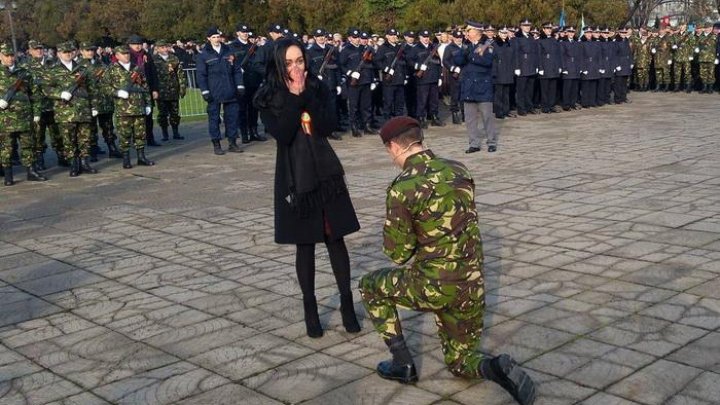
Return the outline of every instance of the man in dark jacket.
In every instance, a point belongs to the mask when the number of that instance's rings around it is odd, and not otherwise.
[[[340,54],[340,66],[346,77],[348,85],[349,113],[352,134],[355,138],[362,136],[361,129],[366,134],[378,134],[370,126],[372,117],[371,100],[371,86],[375,79],[375,68],[373,64],[374,51],[370,46],[360,47],[360,30],[352,28],[348,32],[349,43]]]
[[[382,81],[383,101],[383,115],[386,122],[390,118],[403,115],[405,108],[405,91],[404,84],[405,80],[407,51],[410,49],[406,44],[402,45],[398,44],[398,31],[394,28],[390,28],[386,30],[385,43],[379,47],[374,61],[377,69],[381,72]]]
[[[454,60],[457,54],[462,51],[464,35],[461,31],[457,30],[452,33],[452,41],[445,47],[443,55],[443,65],[447,72],[447,77],[450,101],[450,109],[452,117],[452,123],[458,125],[462,123],[460,115],[461,102],[460,101],[460,83],[459,79],[461,71],[461,68],[455,64]]]
[[[628,102],[627,97],[628,82],[629,78],[632,73],[633,59],[629,40],[628,29],[622,28],[616,38],[616,58],[614,90],[615,100],[614,100],[616,104],[624,103]]]
[[[563,109],[566,111],[579,108],[578,104],[580,69],[580,63],[582,56],[582,49],[580,44],[575,37],[576,31],[574,27],[570,26],[565,29],[565,38],[560,41],[561,49],[562,88],[563,93],[562,102]]]
[[[469,148],[464,152],[471,153],[480,151],[482,139],[478,125],[481,119],[487,137],[488,153],[497,151],[498,132],[493,114],[493,80],[492,76],[494,47],[493,40],[488,38],[481,42],[483,26],[479,23],[469,21],[466,35],[469,43],[463,52],[456,54],[455,64],[462,67],[460,79],[461,85],[461,96],[464,106],[466,125],[469,137]]]
[[[516,116],[510,114],[510,93],[514,80],[513,66],[514,60],[514,50],[509,39],[509,30],[507,26],[502,26],[499,30],[493,46],[494,51],[493,68],[494,94],[494,101],[493,110],[496,118],[501,119],[511,116]]]
[[[599,68],[600,78],[598,82],[597,99],[597,105],[600,106],[611,103],[610,96],[612,89],[612,80],[614,75],[616,46],[607,27],[603,27],[597,35],[598,42],[601,52],[600,66]]]
[[[581,78],[580,87],[581,85],[581,103],[583,108],[597,107],[597,97],[598,81],[600,78],[600,67],[601,50],[599,44],[593,36],[595,30],[589,26],[584,29],[584,37],[581,39],[582,57],[580,64]]]
[[[518,114],[524,116],[529,112],[534,113],[533,93],[534,94],[535,81],[539,71],[539,65],[538,58],[539,50],[538,43],[530,32],[532,24],[528,19],[524,19],[521,23],[521,31],[512,42],[515,47],[515,52],[514,73],[517,77],[516,88],[516,99]]]
[[[131,61],[143,70],[148,83],[151,95],[151,108],[153,108],[159,96],[159,87],[156,69],[152,56],[147,53],[143,48],[144,39],[138,35],[131,35],[128,40],[128,46],[130,50]],[[151,114],[145,116],[146,132],[146,146],[162,146],[158,143],[154,140],[153,126],[153,118]]]
[[[419,31],[420,42],[413,50],[408,59],[413,67],[416,80],[417,108],[416,114],[423,128],[427,128],[427,117],[431,116],[431,125],[436,126],[445,126],[439,117],[439,87],[441,84],[441,62],[440,57],[437,51],[437,45],[432,44],[430,39],[431,33],[427,30]]]
[[[315,76],[330,89],[332,96],[328,103],[335,115],[338,126],[331,134],[329,138],[339,140],[343,138],[336,132],[343,132],[347,129],[339,127],[338,109],[336,103],[338,98],[334,96],[341,94],[342,90],[340,85],[341,75],[339,65],[339,52],[337,48],[327,42],[327,31],[322,28],[318,28],[313,33],[315,43],[311,45],[307,52],[309,73]]]
[[[262,58],[259,54],[257,45],[250,42],[251,29],[245,24],[241,23],[236,26],[236,38],[230,45],[236,61],[243,70],[243,83],[245,87],[245,92],[244,96],[239,98],[239,117],[238,124],[242,139],[242,143],[248,143],[252,141],[260,141],[262,142],[267,140],[264,136],[259,134],[257,129],[258,123],[258,112],[253,105],[252,100],[264,77],[265,67]]]
[[[241,67],[230,48],[222,43],[221,37],[222,33],[214,26],[207,31],[207,37],[208,41],[199,55],[197,61],[197,69],[198,83],[202,96],[207,103],[209,133],[211,138],[215,155],[224,155],[220,142],[221,138],[220,127],[220,109],[224,111],[225,134],[229,142],[228,150],[232,152],[242,152],[237,144],[239,108],[238,98],[244,96],[245,89]]]
[[[539,42],[540,55],[538,76],[540,84],[542,111],[544,113],[556,112],[555,107],[557,93],[558,81],[561,71],[561,52],[560,45],[553,35],[553,24],[548,22],[543,24]]]

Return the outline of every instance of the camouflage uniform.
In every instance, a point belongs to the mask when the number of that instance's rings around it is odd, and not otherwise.
[[[651,42],[649,38],[645,38],[645,42],[641,39],[634,41],[634,46],[633,50],[634,52],[635,78],[634,80],[636,88],[646,90],[649,85],[649,76],[652,60],[652,56],[650,48],[651,46]]]
[[[670,82],[671,77],[670,73],[672,66],[668,64],[668,61],[672,61],[672,56],[670,51],[671,47],[667,36],[662,37],[655,37],[651,44],[651,51],[655,49],[654,58],[654,68],[657,86],[663,85],[667,86]]]
[[[163,135],[163,139],[167,140],[168,121],[173,130],[173,135],[177,134],[178,128],[180,122],[179,107],[179,100],[185,96],[187,85],[187,81],[182,64],[178,57],[171,53],[169,53],[166,59],[158,53],[152,57],[155,64],[158,78],[159,96],[157,101],[158,105],[158,123],[162,129]],[[159,41],[157,45],[168,43]]]
[[[121,152],[127,152],[133,143],[137,150],[144,150],[146,143],[146,128],[145,123],[146,107],[150,107],[149,87],[143,70],[132,62],[128,71],[118,62],[115,62],[109,67],[104,79],[106,90],[113,98],[115,111],[118,127],[117,131],[120,139],[119,148]],[[118,90],[128,91],[129,95],[127,99],[119,98]]]
[[[96,96],[93,103],[93,108],[98,112],[97,116],[92,118],[91,127],[91,149],[97,147],[99,129],[102,130],[102,135],[105,142],[111,150],[114,149],[115,136],[114,132],[114,128],[112,120],[114,107],[112,98],[102,91],[102,85],[104,76],[107,71],[107,67],[98,60],[82,58],[78,63],[89,71],[88,80],[92,82],[92,86],[96,89]],[[89,49],[93,48],[87,42],[80,45],[82,49]]]
[[[678,47],[675,52],[673,75],[673,82],[677,88],[679,87],[684,83],[689,86],[692,82],[691,69],[691,63],[694,58],[695,36],[691,34],[685,34],[683,35],[677,35],[673,45]]]
[[[40,155],[47,149],[46,138],[46,132],[49,127],[50,131],[50,137],[51,145],[58,155],[62,156],[64,150],[60,133],[59,128],[54,118],[53,105],[52,101],[42,96],[38,101],[40,105],[40,121],[32,124],[32,129],[34,137],[34,151]],[[49,60],[44,57],[37,59],[29,56],[22,65],[31,73],[33,81],[42,89],[45,73],[49,67],[53,67],[55,60]],[[40,49],[43,46],[37,41],[30,40],[28,44],[30,48]]]
[[[717,36],[713,34],[706,34],[700,37],[698,45],[700,51],[698,55],[700,80],[701,79],[703,85],[708,87],[713,85],[715,81],[714,72],[714,68],[716,57]],[[706,93],[710,88],[705,89]]]
[[[483,324],[484,302],[483,264],[482,246],[474,200],[474,182],[468,171],[461,163],[437,158],[428,149],[407,158],[404,169],[387,190],[387,217],[384,227],[384,253],[397,263],[402,264],[415,257],[413,264],[397,268],[387,268],[365,275],[359,283],[365,307],[377,331],[387,340],[402,334],[396,307],[433,312],[438,326],[445,362],[453,374],[471,377],[479,376],[478,366],[483,356],[478,352]]]
[[[29,168],[35,163],[34,147],[34,140],[32,135],[31,126],[34,116],[40,116],[39,104],[34,102],[34,98],[38,96],[38,88],[29,70],[21,66],[16,65],[12,71],[4,65],[0,65],[0,97],[9,105],[4,109],[0,109],[0,166],[11,169],[12,139],[17,138],[21,148],[21,161],[23,165]],[[13,54],[14,52],[11,46],[3,44],[0,49],[5,54]]]

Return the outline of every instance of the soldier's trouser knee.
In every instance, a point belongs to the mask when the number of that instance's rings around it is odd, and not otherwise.
[[[21,131],[23,132],[0,133],[0,165],[7,167],[11,166],[12,142],[13,138],[17,138],[18,143],[21,153],[21,162],[23,166],[30,167],[35,161],[35,143],[31,131]]]
[[[111,113],[98,114],[97,119],[99,126],[102,131],[102,135],[105,142],[109,144],[114,142],[115,138],[113,131],[113,114]]]
[[[158,122],[159,126],[163,128],[167,128],[169,123],[172,126],[178,126],[180,121],[179,110],[179,100],[157,100],[158,110]]]
[[[705,85],[709,85],[715,83],[714,70],[714,64],[710,63],[702,62],[699,67],[699,73],[701,81]]]
[[[89,156],[92,133],[92,124],[88,122],[78,123],[73,122],[69,123],[63,123],[59,125],[63,140],[65,158],[69,159],[76,157],[83,158]]]
[[[647,88],[649,84],[649,73],[647,69],[639,68],[636,69],[635,77],[635,81],[636,87],[645,88]]]
[[[119,148],[122,153],[129,150],[133,143],[136,149],[141,149],[145,147],[146,143],[146,127],[145,116],[121,116],[117,118],[118,126]]]
[[[385,340],[403,334],[397,312],[397,307],[434,313],[445,362],[452,373],[459,376],[476,377],[480,376],[478,368],[483,356],[479,351],[483,325],[484,303],[484,291],[482,283],[453,284],[449,283],[440,284],[436,281],[427,279],[408,267],[382,269],[364,276],[359,285],[365,308],[376,329]]]
[[[666,85],[670,83],[670,76],[669,72],[662,68],[654,68],[655,72],[656,82],[659,85]]]

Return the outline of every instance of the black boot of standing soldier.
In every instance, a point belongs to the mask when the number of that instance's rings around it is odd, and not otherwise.
[[[179,134],[179,130],[178,125],[173,125],[171,126],[173,135],[173,139],[178,140],[184,140],[185,138],[185,137]]]
[[[4,180],[4,185],[6,186],[10,186],[14,184],[13,175],[13,167],[11,166],[7,166],[3,168],[2,168]]]
[[[164,141],[169,141],[169,137],[168,128],[167,126],[162,126],[161,128],[162,136],[161,140]]]
[[[123,162],[123,168],[125,169],[129,169],[133,167],[130,160],[130,154],[129,149],[128,151],[122,152]]]
[[[143,148],[137,148],[137,165],[140,166],[154,166],[155,162],[150,160],[146,158],[145,153],[145,149]]]
[[[26,179],[29,181],[44,181],[49,180],[41,174],[37,172],[35,168],[31,166],[27,168],[27,175]]]

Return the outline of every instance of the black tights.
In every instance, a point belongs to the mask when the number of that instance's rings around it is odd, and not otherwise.
[[[325,244],[328,250],[331,265],[341,296],[351,296],[350,281],[350,265],[348,251],[342,238],[338,240],[332,241],[326,239]],[[298,244],[296,258],[296,270],[303,297],[313,297],[315,288],[315,244]]]

